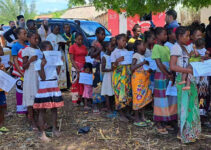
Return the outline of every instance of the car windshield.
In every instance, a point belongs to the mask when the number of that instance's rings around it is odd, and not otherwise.
[[[80,26],[84,32],[85,32],[88,37],[95,36],[95,32],[98,27],[102,27],[106,30],[105,31],[106,36],[110,36],[111,34],[107,29],[100,24],[95,22],[80,22]]]

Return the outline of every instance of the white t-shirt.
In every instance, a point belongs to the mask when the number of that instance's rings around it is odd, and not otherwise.
[[[121,57],[121,51],[128,51],[125,49],[121,49],[115,48],[115,49],[111,54],[111,61],[112,63],[116,62],[117,59]]]
[[[171,53],[171,50],[174,44],[171,43],[167,41],[164,45],[165,47],[166,45],[169,49]]]
[[[139,64],[144,61],[145,57],[145,56],[138,53],[135,53],[133,56],[133,58],[137,59],[136,65],[137,64]]]
[[[147,48],[146,47],[146,51],[144,55],[146,58],[151,57],[152,53],[152,50],[151,50]]]

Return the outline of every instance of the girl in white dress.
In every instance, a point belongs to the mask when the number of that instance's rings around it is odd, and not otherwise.
[[[111,98],[114,94],[113,88],[112,85],[112,78],[113,72],[111,62],[111,56],[110,58],[111,53],[114,49],[114,46],[113,48],[110,42],[105,46],[106,52],[107,53],[103,55],[102,60],[102,64],[101,69],[104,74],[103,79],[101,91],[101,95],[106,97],[106,106],[108,111],[111,111],[111,107],[110,102]]]
[[[28,40],[30,44],[30,46],[25,48],[22,53],[23,61],[23,68],[25,71],[24,75],[23,92],[23,105],[26,106],[27,106],[28,112],[28,120],[29,118],[30,125],[33,130],[37,130],[37,128],[34,120],[33,107],[35,96],[38,90],[38,74],[35,70],[34,64],[37,59],[37,52],[35,51],[39,51],[38,47],[39,41],[39,36],[37,33],[33,32],[29,32],[28,35]]]

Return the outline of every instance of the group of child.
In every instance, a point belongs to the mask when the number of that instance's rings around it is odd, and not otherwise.
[[[177,95],[167,95],[166,92],[169,81],[172,81],[171,87],[175,87],[175,73],[170,70],[169,61],[170,63],[170,52],[177,40],[185,40],[185,37],[181,36],[183,33],[176,29],[167,29],[159,27],[144,33],[143,39],[140,38],[140,32],[141,28],[138,24],[133,27],[134,37],[128,40],[125,34],[120,34],[115,37],[111,38],[109,42],[104,42],[105,36],[105,30],[101,27],[96,30],[97,40],[93,42],[92,46],[89,51],[83,44],[83,35],[78,32],[75,36],[75,43],[69,49],[70,57],[72,64],[72,88],[71,88],[73,103],[77,103],[83,102],[85,110],[90,110],[93,103],[93,113],[100,113],[98,104],[106,101],[106,111],[111,113],[114,105],[119,114],[120,121],[129,122],[128,116],[134,119],[134,125],[144,127],[153,124],[151,120],[145,118],[144,112],[144,108],[154,100],[154,116],[153,118],[157,125],[157,131],[162,134],[168,134],[168,130],[174,130],[174,123],[177,119]],[[42,52],[53,50],[51,43],[48,41],[39,42],[39,35],[35,32],[27,32],[22,28],[17,29],[18,42],[13,46],[12,54],[14,57],[14,71],[19,79],[18,81],[23,81],[23,85],[17,86],[23,89],[23,105],[27,106],[28,118],[33,129],[37,129],[34,113],[35,110],[39,110],[38,123],[39,121],[39,128],[42,134],[41,139],[45,141],[51,140],[45,135],[45,122],[43,118],[47,108],[52,110],[53,129],[53,135],[60,136],[57,127],[57,108],[64,106],[60,89],[58,87],[58,76],[61,67],[57,66],[48,66],[44,55],[40,58],[35,54],[39,48]],[[191,60],[196,61],[200,61],[205,59],[209,59],[209,54],[204,47],[205,43],[202,37],[195,38],[199,30],[193,29],[191,32],[192,47],[187,45],[187,52]],[[79,83],[80,74],[81,72],[89,74],[93,74],[93,85],[88,85]],[[189,90],[190,86],[191,74],[184,73],[180,84],[187,84],[182,90]],[[0,107],[5,107],[5,93],[0,90]],[[147,58],[155,62],[157,67],[156,69],[146,69],[150,64]],[[130,50],[134,52],[130,63],[125,63],[125,58],[130,59],[124,53],[129,55]],[[94,62],[86,61],[88,55]],[[19,97],[21,92],[17,90],[16,96]],[[4,70],[1,63],[1,70]],[[21,55],[22,59],[17,56]],[[5,113],[1,111],[0,114]]]

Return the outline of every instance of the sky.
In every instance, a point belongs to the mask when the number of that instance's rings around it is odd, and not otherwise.
[[[52,12],[54,11],[66,9],[68,6],[68,0],[35,0],[37,13],[39,14],[44,13],[46,13],[50,11]]]

